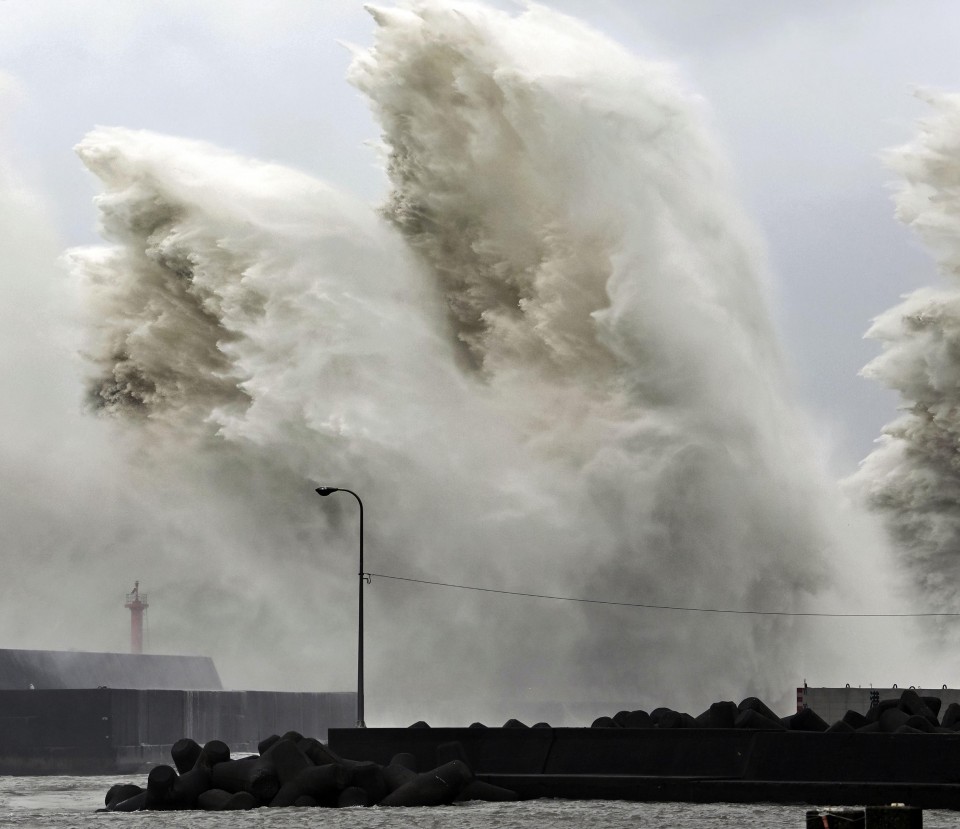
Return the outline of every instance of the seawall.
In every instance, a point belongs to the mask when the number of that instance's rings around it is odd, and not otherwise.
[[[329,747],[345,758],[388,763],[393,755],[403,752],[413,753],[419,767],[432,768],[451,742],[461,744],[465,759],[480,779],[515,790],[524,798],[547,797],[578,799],[670,800],[692,802],[768,802],[843,805],[877,805],[900,801],[917,807],[960,809],[960,734],[919,734],[778,732],[738,729],[464,728],[410,728],[402,729],[330,729]]]
[[[256,752],[258,742],[269,735],[293,729],[325,739],[329,728],[352,724],[355,719],[356,695],[352,692],[303,693],[259,691],[154,690],[99,688],[52,690],[0,690],[0,774],[18,775],[45,774],[102,774],[140,772],[169,761],[172,744],[186,736],[200,743],[215,739],[226,741],[235,752]]]

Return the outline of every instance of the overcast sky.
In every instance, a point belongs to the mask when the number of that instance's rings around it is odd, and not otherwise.
[[[931,260],[893,216],[888,186],[892,178],[877,158],[881,150],[910,140],[926,107],[910,94],[914,86],[960,91],[960,66],[955,57],[960,5],[948,0],[778,3],[767,0],[646,2],[631,0],[553,0],[547,4],[590,22],[642,56],[672,62],[688,87],[704,97],[706,115],[729,158],[747,210],[766,240],[775,288],[775,315],[804,400],[829,436],[837,475],[849,474],[894,412],[895,400],[856,374],[878,349],[861,338],[871,319],[915,286],[937,282]],[[369,45],[374,24],[356,0],[287,0],[271,3],[236,0],[135,0],[1,0],[0,5],[0,151],[6,167],[44,204],[57,248],[94,241],[94,184],[71,150],[94,125],[118,125],[204,139],[246,154],[294,165],[376,203],[386,188],[375,153],[365,144],[379,133],[361,96],[342,80],[351,55],[338,41]],[[22,293],[16,286],[31,275],[7,273],[0,280],[0,301],[10,314]],[[53,289],[66,277],[51,269],[48,278]]]

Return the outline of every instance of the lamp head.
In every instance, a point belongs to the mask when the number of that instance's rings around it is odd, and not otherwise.
[[[324,486],[320,486],[322,487],[317,487],[315,491],[321,496],[325,497],[335,492],[340,491],[337,487]]]

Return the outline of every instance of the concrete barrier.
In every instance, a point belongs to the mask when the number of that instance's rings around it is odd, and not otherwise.
[[[622,710],[608,720],[612,727],[554,728],[544,724],[532,728],[516,723],[500,728],[333,729],[328,746],[295,730],[261,741],[262,755],[231,760],[228,745],[213,740],[200,750],[185,739],[170,750],[182,773],[165,764],[151,770],[144,791],[114,785],[104,797],[108,811],[251,808],[250,804],[279,806],[424,806],[475,798],[497,800],[544,797],[751,802],[827,802],[876,806],[902,801],[917,807],[960,809],[960,734],[940,723],[936,701],[913,692],[894,700],[883,700],[864,715],[850,712],[831,726],[808,708],[781,720],[757,699],[716,702],[696,718],[666,707],[647,712]],[[182,771],[195,755],[193,769]]]

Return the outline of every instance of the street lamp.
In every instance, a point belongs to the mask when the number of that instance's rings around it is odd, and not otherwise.
[[[363,625],[364,621],[363,602],[363,586],[365,579],[363,560],[363,505],[359,496],[351,490],[344,488],[322,486],[315,489],[320,496],[325,497],[336,492],[346,492],[354,496],[359,503],[360,511],[359,580],[358,627],[358,680],[357,703],[357,718],[356,727],[365,729],[364,714],[364,665],[363,646],[364,640]]]

